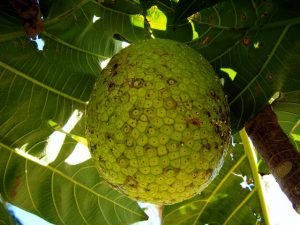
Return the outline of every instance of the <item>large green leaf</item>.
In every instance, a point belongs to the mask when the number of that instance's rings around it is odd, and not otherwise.
[[[241,139],[237,134],[235,138],[237,142],[231,148],[227,155],[225,162],[219,174],[211,184],[199,195],[191,199],[181,203],[170,206],[165,206],[163,214],[163,225],[176,225],[178,224],[185,225],[221,224],[239,225],[242,224],[248,225],[259,224],[269,224],[264,220],[268,220],[263,199],[261,190],[260,179],[257,173],[257,165],[255,153],[249,146],[249,141],[244,130],[242,133],[242,142],[238,141]]]
[[[223,69],[229,68],[236,72],[236,76],[222,75],[225,79],[225,86],[224,88],[228,95],[230,103],[232,126],[234,132],[238,130],[243,126],[245,122],[257,114],[264,106],[275,92],[280,91],[291,91],[298,90],[300,85],[299,72],[299,52],[300,44],[299,33],[300,13],[278,3],[280,1],[224,1],[214,7],[201,11],[199,15],[194,17],[193,21],[196,25],[196,30],[199,30],[199,37],[191,42],[190,45],[201,52],[207,57],[214,67],[217,73],[221,74]]]

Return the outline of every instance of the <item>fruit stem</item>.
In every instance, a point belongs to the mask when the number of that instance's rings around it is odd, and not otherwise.
[[[292,203],[295,210],[300,214],[300,153],[296,151],[296,150],[286,134],[282,130],[278,122],[278,119],[271,106],[267,105],[259,114],[245,125],[245,128],[255,147],[266,163],[270,171],[275,178],[284,193]]]
[[[270,224],[270,220],[268,214],[266,203],[261,182],[261,177],[258,172],[257,157],[256,152],[251,142],[250,141],[245,129],[243,129],[239,132],[243,145],[244,145],[244,149],[248,159],[251,169],[254,181],[258,194],[258,195],[261,205],[262,212],[265,224],[268,225]]]

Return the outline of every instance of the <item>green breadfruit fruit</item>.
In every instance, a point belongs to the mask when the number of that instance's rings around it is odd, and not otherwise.
[[[230,134],[229,119],[229,107],[221,85],[210,64],[197,52],[184,44],[169,40],[153,39],[139,42],[122,50],[112,58],[96,83],[91,99],[87,107],[87,137],[91,153],[102,177],[115,188],[130,197],[139,201],[161,204],[171,204],[185,200],[201,192],[218,173],[228,146]]]

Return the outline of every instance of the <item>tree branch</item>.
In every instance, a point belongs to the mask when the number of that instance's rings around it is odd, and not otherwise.
[[[244,126],[255,147],[258,152],[262,157],[283,191],[292,203],[295,210],[300,214],[300,154],[294,147],[287,136],[279,126],[277,117],[269,104],[266,108],[253,119]]]

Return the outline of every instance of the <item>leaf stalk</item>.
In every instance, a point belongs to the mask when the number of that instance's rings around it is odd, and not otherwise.
[[[270,225],[270,221],[268,212],[266,204],[262,186],[261,177],[258,172],[258,168],[257,161],[256,152],[253,146],[250,141],[245,129],[244,127],[240,132],[239,131],[244,147],[244,149],[248,159],[252,173],[254,181],[260,202],[261,207],[264,220],[264,221],[266,225]]]

